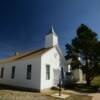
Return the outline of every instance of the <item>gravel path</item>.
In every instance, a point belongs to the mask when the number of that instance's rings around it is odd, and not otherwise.
[[[60,99],[52,97],[51,98],[51,93],[48,92],[44,93],[29,92],[20,91],[8,90],[0,90],[0,100],[62,100],[64,99]],[[63,100],[91,100],[91,97],[89,96],[85,96],[72,93],[68,95],[70,95],[70,97],[65,99]],[[53,92],[52,90],[51,92]],[[68,94],[67,92],[66,94]]]
[[[88,94],[93,97],[92,100],[100,100],[100,93],[95,93],[91,94]]]
[[[80,93],[75,91],[67,90],[66,91],[66,92],[76,94],[83,95],[92,96],[92,100],[100,100],[100,93]]]
[[[44,95],[40,93],[28,92],[12,91],[10,90],[1,90],[0,93],[0,100],[58,100],[60,99],[56,99],[52,97]]]

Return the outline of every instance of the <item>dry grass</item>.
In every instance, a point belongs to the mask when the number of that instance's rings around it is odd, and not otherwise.
[[[95,77],[92,81],[92,85],[94,85],[100,87],[100,76]]]
[[[50,96],[52,93],[55,93],[59,91],[55,91],[51,90],[53,91],[48,91],[44,93],[29,92],[14,90],[9,90],[5,89],[3,90],[4,89],[0,90],[0,100],[61,100],[63,99],[54,98]],[[68,98],[64,100],[91,100],[91,97],[87,96],[78,95],[74,94],[69,94],[72,95]]]
[[[84,95],[81,95],[71,94],[71,97],[65,100],[92,100],[92,97]]]

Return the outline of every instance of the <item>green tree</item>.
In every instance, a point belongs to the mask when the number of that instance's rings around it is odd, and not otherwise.
[[[66,60],[70,58],[71,58],[71,66],[72,70],[77,69],[75,68],[79,68],[80,64],[80,62],[78,58],[79,56],[77,52],[77,48],[76,50],[71,44],[66,44],[67,53],[66,57],[65,55]]]
[[[66,58],[67,57],[72,58],[74,57],[68,55],[73,54],[71,55],[75,54],[73,55],[78,54],[79,54],[81,58],[84,63],[84,65],[82,69],[83,69],[86,75],[86,79],[87,85],[90,85],[91,81],[94,77],[94,72],[96,68],[97,62],[98,54],[100,51],[97,51],[98,46],[96,45],[98,45],[97,34],[94,32],[87,26],[83,24],[82,23],[78,29],[77,28],[77,33],[75,38],[73,38],[71,44],[69,44],[69,47],[73,47],[74,49],[71,48],[70,50],[66,44],[67,54]]]

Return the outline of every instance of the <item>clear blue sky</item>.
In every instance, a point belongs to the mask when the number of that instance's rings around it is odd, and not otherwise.
[[[58,34],[59,38],[60,45],[63,51],[64,51],[65,47],[65,44],[71,41],[71,39],[75,36],[76,32],[76,30],[79,26],[82,23],[86,24],[96,32],[97,32],[99,37],[100,31],[100,0],[0,0],[0,58],[14,54],[15,51],[23,51],[31,49],[40,48],[44,46],[44,37],[47,32],[48,32],[49,25],[53,24],[56,33]]]

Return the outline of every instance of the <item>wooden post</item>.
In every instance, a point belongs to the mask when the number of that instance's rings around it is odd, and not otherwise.
[[[61,79],[59,79],[59,96],[61,96],[61,86],[62,88],[61,83]]]

